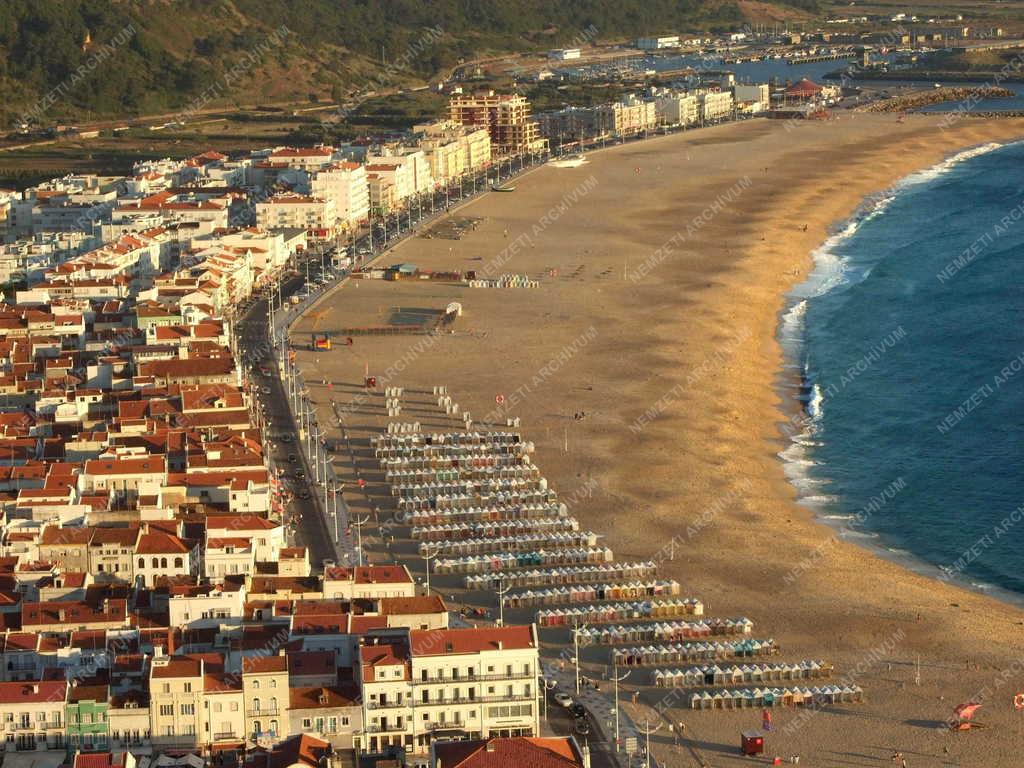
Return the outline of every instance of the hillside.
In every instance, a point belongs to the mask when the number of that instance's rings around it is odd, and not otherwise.
[[[319,99],[341,99],[346,93],[422,81],[462,61],[497,53],[540,50],[571,41],[585,30],[596,30],[596,39],[620,39],[672,30],[716,30],[737,27],[747,18],[751,3],[741,0],[458,0],[153,0],[5,0],[0,5],[0,126],[7,127],[27,116],[43,126],[66,120],[163,113],[190,108]],[[779,15],[805,14],[816,7],[817,0],[788,0],[786,4],[755,3],[759,17],[769,8]]]

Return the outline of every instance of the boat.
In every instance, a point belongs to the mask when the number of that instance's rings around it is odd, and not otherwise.
[[[496,184],[491,186],[491,190],[495,192],[512,192],[516,189],[514,185],[500,185]]]
[[[572,168],[581,166],[587,162],[585,156],[581,155],[573,155],[549,161],[554,167],[565,168]]]

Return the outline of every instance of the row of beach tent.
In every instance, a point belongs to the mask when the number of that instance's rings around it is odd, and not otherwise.
[[[657,687],[673,688],[680,687],[699,687],[717,685],[734,685],[748,683],[759,683],[775,681],[830,677],[834,670],[832,665],[822,661],[807,660],[794,663],[750,664],[720,666],[716,664],[678,669],[655,669],[650,676],[651,683]]]
[[[681,620],[596,627],[583,627],[577,630],[580,645],[616,645],[635,642],[671,642],[686,639],[706,638],[735,634],[750,635],[753,629],[753,622],[746,618],[728,619],[720,619],[716,618],[690,622]]]
[[[746,638],[732,641],[693,642],[639,646],[612,650],[613,664],[619,666],[652,666],[689,661],[740,658],[750,658],[773,655],[780,651],[775,639],[761,639]]]
[[[410,511],[410,522],[417,525],[434,525],[473,522],[497,524],[519,520],[527,520],[549,518],[568,518],[567,506],[550,501],[542,501],[488,506],[470,506],[438,509],[434,508],[417,509]]]
[[[521,571],[505,571],[496,573],[474,574],[467,575],[464,579],[464,586],[469,589],[496,590],[505,587],[524,587],[606,581],[614,579],[640,580],[654,578],[658,566],[652,561],[629,561],[623,562]]]
[[[863,691],[858,685],[843,686],[834,685],[809,688],[792,687],[786,688],[752,688],[701,692],[692,694],[690,698],[690,709],[724,709],[822,705],[844,702],[859,702],[863,700]]]
[[[419,555],[448,555],[457,554],[462,555],[531,550],[535,549],[596,547],[599,536],[591,531],[574,531],[576,532],[530,533],[508,536],[498,536],[486,538],[477,538],[450,540],[441,542],[420,542],[419,547]]]
[[[508,593],[505,599],[505,606],[513,608],[558,605],[661,596],[676,596],[681,594],[681,585],[676,580],[649,580],[602,584],[580,584],[541,589],[530,589]]]
[[[541,627],[556,627],[615,622],[633,619],[649,619],[670,618],[691,615],[698,616],[703,615],[704,605],[695,598],[667,599],[625,602],[541,610],[536,613],[535,622]]]
[[[495,478],[468,479],[450,482],[432,482],[403,484],[398,483],[391,486],[392,495],[406,497],[447,495],[454,492],[484,495],[490,493],[520,493],[532,490],[547,490],[547,483],[545,478]]]
[[[552,489],[522,492],[489,494],[461,493],[413,499],[402,498],[398,500],[399,509],[444,510],[456,511],[477,507],[491,507],[500,508],[512,506],[546,504],[554,504],[557,500],[557,495]]]
[[[490,538],[510,536],[534,532],[571,532],[579,530],[579,522],[573,517],[543,517],[534,519],[525,519],[500,520],[468,523],[464,522],[413,526],[410,537],[422,541],[454,541],[478,538]]]
[[[385,472],[386,483],[407,487],[428,484],[456,484],[462,481],[485,481],[509,479],[534,479],[540,476],[539,470],[536,466],[525,464],[514,464],[514,465],[466,467],[428,468],[392,470]]]
[[[406,435],[380,434],[371,439],[371,443],[375,449],[382,448],[392,448],[405,450],[411,453],[418,449],[436,446],[466,447],[479,446],[499,446],[516,445],[526,443],[518,432],[504,431],[490,431],[486,432],[466,431],[467,432],[421,433]]]
[[[520,552],[494,553],[486,555],[468,555],[460,557],[438,558],[435,562],[434,571],[439,574],[474,574],[492,571],[501,571],[511,568],[523,568],[539,566],[611,563],[614,559],[611,549],[604,547],[586,547],[565,549],[545,549]]]
[[[473,452],[464,454],[448,455],[403,457],[390,459],[381,459],[380,465],[387,472],[403,470],[422,470],[427,469],[497,467],[504,466],[533,465],[529,455],[522,452],[512,453]]]

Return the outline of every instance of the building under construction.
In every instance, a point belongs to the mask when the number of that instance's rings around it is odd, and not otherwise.
[[[540,137],[537,123],[530,118],[530,104],[521,94],[495,94],[492,90],[472,94],[457,94],[452,97],[449,106],[450,119],[462,125],[487,128],[492,146],[500,154],[517,154],[545,150],[547,141]]]

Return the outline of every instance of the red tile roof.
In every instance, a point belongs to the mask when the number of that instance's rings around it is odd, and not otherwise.
[[[435,744],[436,768],[579,768],[582,764],[582,756],[577,753],[568,737],[513,737],[474,741],[452,741]]]

